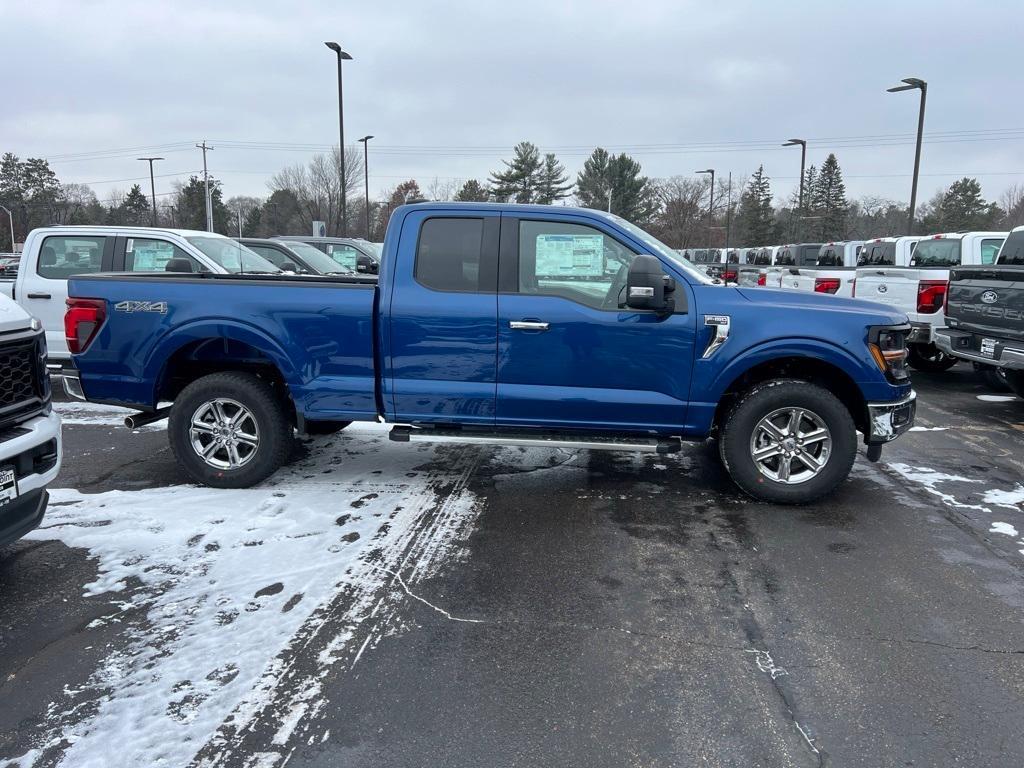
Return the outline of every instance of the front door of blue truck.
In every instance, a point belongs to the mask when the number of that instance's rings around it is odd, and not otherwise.
[[[456,208],[412,211],[405,216],[401,229],[396,261],[392,264],[391,297],[382,297],[390,354],[383,377],[384,399],[392,421],[493,425],[495,412],[496,299],[499,214],[495,211]]]
[[[679,303],[680,309],[673,313],[633,310],[625,307],[626,276],[633,258],[641,249],[594,217],[539,214],[502,217],[499,269],[498,322],[497,423],[507,425],[539,425],[560,428],[655,431],[678,434],[685,421],[693,358],[695,315],[692,301]],[[679,293],[690,288],[680,279]]]

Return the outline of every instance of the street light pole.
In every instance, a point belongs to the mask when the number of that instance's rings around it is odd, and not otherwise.
[[[373,138],[373,135],[368,135],[357,140],[364,144],[364,180],[365,202],[365,219],[366,239],[370,241],[370,207],[368,187],[368,141]]]
[[[340,45],[336,42],[325,42],[326,46],[335,52],[337,56],[338,78],[339,139],[340,180],[341,184],[341,236],[347,236],[347,199],[345,169],[345,152],[343,107],[342,64],[343,60],[351,60],[352,56],[341,49]]]
[[[165,159],[162,157],[143,157],[141,158],[136,158],[141,161],[148,161],[151,180],[151,190],[152,218],[151,225],[156,228],[157,225],[157,209],[155,197],[155,186],[153,165],[154,161],[163,160]]]
[[[694,171],[698,174],[710,174],[710,194],[708,216],[708,226],[709,230],[713,228],[713,212],[714,190],[715,169],[707,169],[705,170]],[[708,243],[709,247],[712,244]]]
[[[804,205],[804,196],[805,174],[806,152],[807,144],[806,140],[800,139],[790,139],[781,146],[794,146],[799,145],[801,148],[801,159],[798,200],[798,208],[799,214],[795,217],[798,223],[796,230],[796,239],[799,241],[802,231],[799,223],[803,215]]]
[[[209,182],[209,177],[207,163],[207,152],[215,149],[207,145],[205,139],[201,144],[194,145],[201,149],[203,154],[204,193],[205,197],[206,221],[206,231],[213,232],[213,223],[212,200],[210,195]]]
[[[14,253],[15,251],[14,227],[13,218],[13,213],[10,209],[3,205],[0,206],[7,214],[9,218],[10,228],[11,248],[11,252]]]
[[[728,177],[728,191],[725,234],[726,239],[725,244],[726,250],[728,250],[730,243],[731,211],[731,170]]]
[[[912,77],[902,79],[904,85],[888,88],[886,92],[897,92],[915,89],[920,89],[920,98],[913,178],[908,220],[907,234],[909,235],[913,233],[919,175],[927,90],[927,83],[921,79]]]

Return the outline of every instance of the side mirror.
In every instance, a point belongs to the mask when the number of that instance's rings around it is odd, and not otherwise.
[[[654,310],[660,312],[672,312],[674,303],[665,296],[674,290],[675,284],[667,278],[659,260],[653,256],[641,253],[634,258],[628,271],[626,293],[626,306],[632,309]]]

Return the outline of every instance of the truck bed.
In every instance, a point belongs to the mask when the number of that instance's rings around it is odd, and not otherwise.
[[[255,276],[159,273],[108,273],[70,278],[69,293],[74,297],[103,296],[107,301],[107,319],[89,347],[89,353],[77,361],[84,393],[90,400],[114,402],[152,410],[164,394],[162,372],[170,362],[188,358],[198,370],[224,356],[251,358],[254,367],[269,358],[282,373],[298,414],[306,418],[348,420],[377,418],[377,387],[374,367],[376,280],[355,277]]]

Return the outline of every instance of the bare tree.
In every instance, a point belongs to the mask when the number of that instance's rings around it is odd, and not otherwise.
[[[271,178],[269,186],[272,191],[290,191],[299,202],[304,222],[308,229],[314,221],[326,221],[329,234],[336,236],[341,233],[341,172],[340,153],[336,147],[329,156],[322,154],[314,155],[307,165],[298,165],[283,169]],[[348,200],[354,201],[363,181],[362,157],[356,148],[348,147],[345,153],[345,186]],[[349,205],[347,213],[348,230],[352,230],[356,215],[355,205]]]
[[[453,199],[460,186],[460,180],[450,178],[443,180],[436,176],[431,183],[427,186],[426,195],[428,199],[435,201],[449,201]]]
[[[658,196],[661,204],[661,210],[655,218],[652,228],[655,234],[669,245],[678,248],[687,248],[698,244],[699,239],[707,236],[707,207],[705,203],[709,186],[708,179],[677,176],[656,182]]]
[[[1000,206],[1007,213],[1003,225],[1007,229],[1011,229],[1015,227],[1024,225],[1024,185],[1018,184],[1014,184],[1003,193],[1000,197]]]

